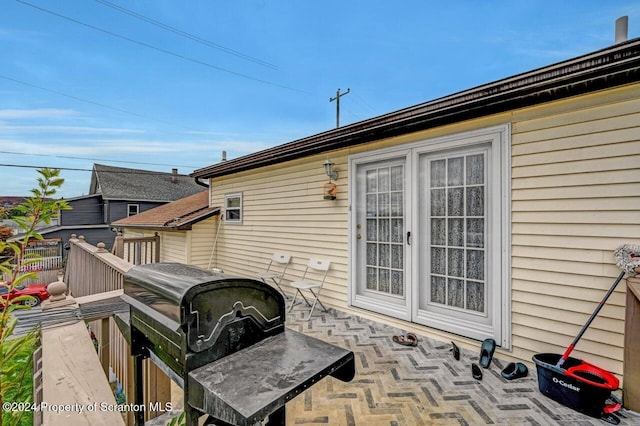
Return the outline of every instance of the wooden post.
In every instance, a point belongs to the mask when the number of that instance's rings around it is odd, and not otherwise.
[[[155,232],[154,239],[154,246],[153,248],[155,256],[154,260],[156,264],[160,262],[160,237],[158,233],[159,232]]]
[[[134,402],[135,377],[134,374],[134,356],[130,355],[127,355],[126,376],[126,383],[122,383],[125,388],[125,395],[128,403],[130,404]],[[127,411],[127,425],[133,425],[135,421],[134,417],[134,413],[131,411]]]
[[[101,347],[100,352],[100,359],[102,366],[107,378],[109,378],[110,350],[110,323],[109,316],[105,318],[101,319],[100,342]]]
[[[124,258],[124,238],[122,235],[122,233],[118,232],[114,242],[114,255],[120,257],[120,258]]]
[[[640,410],[640,329],[637,324],[640,324],[640,278],[630,277],[627,280],[625,323],[624,345],[623,382],[623,390],[624,408],[635,411]]]

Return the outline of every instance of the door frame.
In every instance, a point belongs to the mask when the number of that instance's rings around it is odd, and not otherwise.
[[[405,238],[404,266],[405,288],[405,304],[394,305],[385,303],[375,298],[357,293],[358,266],[357,236],[357,229],[355,229],[357,222],[357,172],[359,167],[384,161],[403,160],[405,173],[404,202],[404,222],[405,230],[411,230],[409,206],[407,202],[406,194],[410,194],[412,190],[411,167],[411,150],[403,147],[395,147],[362,154],[351,155],[349,159],[349,188],[353,188],[349,193],[349,215],[348,226],[349,242],[348,246],[349,258],[349,283],[348,304],[357,307],[411,322],[411,297],[412,292],[410,275],[411,271],[411,261],[412,257],[409,246]]]
[[[373,162],[402,157],[406,158],[406,176],[405,203],[406,229],[417,238],[419,234],[412,218],[416,217],[418,206],[415,176],[417,169],[419,153],[444,151],[476,144],[482,141],[496,140],[492,152],[493,159],[500,169],[498,181],[492,184],[497,186],[501,214],[492,232],[498,232],[496,239],[500,248],[494,249],[493,256],[498,256],[499,262],[500,287],[496,290],[500,293],[497,299],[500,311],[497,317],[498,321],[496,333],[499,338],[497,343],[505,349],[510,349],[512,344],[511,255],[511,125],[508,123],[500,125],[447,135],[351,155],[349,156],[348,183],[349,193],[348,197],[349,209],[348,225],[349,281],[348,305],[370,310],[388,316],[408,321],[414,321],[417,288],[414,279],[417,275],[417,260],[418,250],[413,250],[414,245],[405,245],[408,265],[405,273],[407,280],[406,292],[408,305],[406,311],[402,312],[356,294],[357,290],[356,221],[357,166]]]

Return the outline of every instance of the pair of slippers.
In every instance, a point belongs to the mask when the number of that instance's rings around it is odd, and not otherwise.
[[[479,364],[472,364],[472,376],[477,380],[481,380],[483,376],[481,367],[486,369],[490,366],[495,350],[496,344],[494,340],[490,338],[484,340],[481,346],[479,361]],[[522,362],[511,362],[501,372],[502,377],[508,380],[512,380],[528,376],[528,368]]]
[[[417,336],[413,333],[410,332],[405,335],[395,336],[393,336],[393,340],[394,342],[404,346],[408,346],[413,347],[417,346],[418,342],[418,340]]]

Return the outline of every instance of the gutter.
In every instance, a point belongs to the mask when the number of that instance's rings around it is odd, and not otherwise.
[[[333,150],[345,148],[374,141],[442,126],[453,123],[526,107],[640,81],[640,39],[636,38],[589,54],[483,85],[411,107],[284,144],[255,153],[196,170],[189,176],[209,179],[279,163]]]

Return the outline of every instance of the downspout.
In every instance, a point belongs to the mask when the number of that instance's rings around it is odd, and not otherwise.
[[[196,184],[197,184],[206,188],[209,188],[209,184],[207,183],[201,182],[199,177],[195,177],[197,178],[194,178]]]

